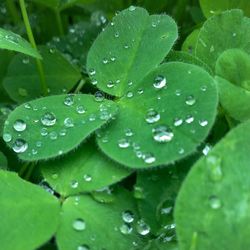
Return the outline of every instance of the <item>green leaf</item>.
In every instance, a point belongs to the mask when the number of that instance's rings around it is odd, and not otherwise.
[[[208,18],[213,15],[221,13],[223,11],[231,9],[241,9],[243,10],[245,15],[248,16],[250,16],[250,2],[247,0],[218,0],[199,0],[201,8],[205,16]]]
[[[144,250],[178,250],[178,244],[176,243],[163,242],[158,239],[153,240],[149,241],[148,245],[147,246],[142,249]]]
[[[216,61],[221,54],[223,52],[228,49],[237,48],[241,49],[250,54],[250,42],[249,44],[250,36],[250,32],[248,32],[250,28],[250,19],[243,16],[243,12],[240,10],[230,10],[214,16],[208,19],[204,24],[200,31],[198,39],[196,46],[196,56],[198,57],[214,70]]]
[[[250,91],[244,89],[231,83],[225,79],[224,79],[220,77],[215,77],[216,80],[219,92],[220,103],[224,109],[230,116],[239,121],[245,121],[250,118]]]
[[[103,188],[117,182],[131,174],[131,171],[121,167],[119,164],[115,163],[107,158],[96,149],[96,145],[89,141],[85,143],[76,151],[69,154],[60,159],[60,161],[53,161],[41,163],[41,167],[43,175],[52,187],[59,193],[63,196],[73,195],[75,194],[92,191]]]
[[[56,239],[59,250],[76,250],[79,246],[83,246],[92,250],[106,249],[113,250],[141,249],[141,243],[140,235],[136,233],[136,220],[138,219],[132,197],[128,192],[123,191],[116,195],[116,200],[112,203],[105,204],[97,202],[90,197],[85,195],[74,197],[70,197],[63,203],[61,219],[61,224],[57,233]],[[122,218],[123,213],[128,211],[134,215],[134,221],[127,225]]]
[[[153,71],[143,80],[139,86],[134,87],[128,95],[118,100],[119,109],[119,113],[116,119],[103,131],[102,135],[98,140],[98,144],[105,154],[111,158],[126,166],[133,168],[147,168],[164,164],[168,164],[180,159],[195,151],[196,147],[204,140],[213,124],[215,118],[217,102],[217,91],[213,80],[208,73],[199,67],[193,65],[177,62],[163,64]]]
[[[78,1],[80,0],[51,0],[47,1],[49,0],[31,0],[29,1],[34,2],[45,6],[54,10],[60,11],[64,9],[68,8],[72,6]]]
[[[0,210],[1,226],[0,230],[1,248],[5,250],[18,250],[23,249],[28,250],[32,250],[38,247],[50,239],[57,229],[59,221],[60,204],[56,198],[39,187],[24,181],[15,174],[10,172],[0,170],[0,187],[1,191],[0,198]]]
[[[9,116],[5,124],[4,132],[5,140],[10,147],[18,154],[20,159],[29,161],[33,161],[55,157],[68,152],[78,146],[88,135],[107,122],[116,112],[116,106],[112,101],[104,100],[102,97],[96,98],[94,96],[83,94],[77,95],[63,95],[44,97],[21,105],[14,110]]]
[[[216,75],[217,75],[227,80],[232,83],[249,91],[250,89],[250,56],[246,53],[243,51],[239,49],[229,49],[231,50],[227,50],[221,54],[216,63],[215,70]]]
[[[248,249],[250,244],[249,233],[250,211],[249,194],[250,184],[249,177],[250,173],[249,164],[250,159],[249,154],[250,146],[249,142],[250,138],[249,133],[245,132],[250,130],[250,122],[248,121],[234,129],[211,150],[207,157],[204,157],[193,166],[182,186],[177,199],[175,213],[176,226],[180,249],[182,250],[199,249],[212,249],[217,250],[226,249],[230,250],[241,249]]]
[[[27,57],[23,55],[16,55],[11,62],[9,66],[8,71],[3,83],[5,89],[9,95],[12,99],[19,103],[25,102],[33,99],[42,96],[43,91],[40,84],[39,85],[40,79],[39,74],[37,68],[36,61]],[[72,89],[73,87],[81,77],[80,72],[76,67],[72,66],[68,61],[61,53],[54,49],[50,49],[46,47],[41,47],[41,54],[43,57],[43,63],[45,78],[48,87],[51,94],[60,94],[65,93]]]
[[[4,154],[0,151],[0,169],[7,169],[7,165],[8,165],[7,159]]]
[[[36,50],[33,48],[31,46],[27,41],[17,34],[14,33],[10,31],[5,30],[1,28],[0,29],[0,48],[2,49],[6,49],[23,53],[30,56],[41,59],[41,57],[37,50]]]
[[[187,52],[191,54],[195,54],[195,49],[199,34],[200,30],[201,29],[196,29],[192,31],[186,38],[182,45],[182,51],[183,51]]]
[[[149,16],[146,10],[138,7],[131,7],[119,13],[113,20],[97,38],[93,44],[88,54],[87,61],[87,68],[92,81],[102,90],[107,93],[120,97],[124,95],[131,87],[131,85],[138,85],[142,79],[160,63],[170,50],[177,38],[177,26],[173,19],[166,15],[155,15]]]

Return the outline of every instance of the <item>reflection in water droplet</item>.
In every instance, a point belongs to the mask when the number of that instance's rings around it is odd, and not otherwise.
[[[14,152],[19,153],[23,153],[27,150],[28,146],[28,145],[26,141],[22,139],[17,139],[14,143],[12,148]]]
[[[151,108],[151,109],[148,110],[146,115],[145,118],[146,122],[150,124],[154,123],[160,120],[160,114],[158,112]]]
[[[16,131],[21,132],[25,130],[26,128],[26,124],[23,120],[19,119],[15,121],[13,125],[13,127]]]
[[[75,220],[72,225],[75,230],[77,231],[81,231],[85,230],[86,226],[86,224],[84,220],[80,218],[79,218]]]
[[[165,87],[167,82],[165,77],[161,75],[158,75],[154,80],[153,86],[157,89],[161,89]]]
[[[152,129],[153,137],[155,141],[163,143],[165,142],[169,142],[173,139],[174,135],[173,131],[168,127],[164,125],[159,125],[161,126],[158,126]]]
[[[209,197],[209,203],[211,208],[213,209],[217,209],[221,208],[222,204],[221,201],[217,196],[213,195]]]
[[[56,118],[54,114],[50,112],[46,112],[41,118],[41,123],[45,126],[53,126],[56,122]]]

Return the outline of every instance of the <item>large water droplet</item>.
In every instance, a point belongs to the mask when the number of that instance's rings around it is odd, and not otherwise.
[[[160,142],[162,143],[171,141],[174,136],[174,134],[172,130],[168,127],[163,125],[159,125],[161,126],[158,126],[152,129],[153,137],[155,141]]]
[[[221,208],[222,204],[221,201],[217,196],[213,195],[209,197],[209,203],[211,208],[213,209],[217,209]]]
[[[136,227],[137,231],[140,235],[144,236],[150,233],[150,229],[149,225],[147,225],[143,219],[142,219],[138,221]]]
[[[118,141],[118,146],[121,148],[128,148],[130,145],[129,141],[127,140],[129,139],[123,138]]]
[[[19,119],[15,121],[13,125],[13,127],[16,131],[21,132],[25,130],[26,128],[26,124],[23,120]]]
[[[27,150],[28,146],[28,145],[26,141],[22,139],[17,139],[14,143],[12,148],[14,152],[19,153],[23,153]]]
[[[154,123],[160,120],[160,114],[158,112],[151,108],[151,109],[148,110],[145,118],[146,122],[150,124]]]
[[[157,89],[161,89],[166,86],[166,84],[167,82],[165,77],[161,75],[158,75],[154,80],[153,86]]]
[[[41,123],[45,126],[53,126],[56,122],[56,118],[54,114],[50,112],[46,112],[42,117],[41,119]]]
[[[80,218],[79,218],[75,220],[72,225],[75,230],[77,231],[81,231],[85,230],[86,226],[86,224],[84,220]]]
[[[134,220],[134,215],[131,211],[127,210],[123,212],[122,213],[122,218],[125,223],[132,223]]]
[[[193,95],[188,95],[190,96],[187,96],[185,103],[190,106],[194,105],[196,102],[196,100]]]
[[[8,133],[4,133],[3,136],[3,140],[6,142],[10,142],[12,139],[12,135]]]

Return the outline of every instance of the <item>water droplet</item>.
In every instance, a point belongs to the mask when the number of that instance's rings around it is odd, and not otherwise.
[[[67,106],[72,106],[74,104],[74,100],[73,95],[67,95],[64,100],[64,104]]]
[[[92,79],[91,84],[93,85],[97,85],[98,81],[96,79]]]
[[[156,122],[160,120],[160,114],[158,112],[153,109],[149,109],[147,112],[145,119],[147,123],[151,124]]]
[[[107,58],[103,58],[102,62],[104,63],[102,64],[107,64],[108,63],[108,59]]]
[[[132,80],[131,82],[130,80],[128,83],[128,86],[132,86],[133,84]]]
[[[209,175],[212,181],[219,181],[221,180],[223,176],[221,168],[221,158],[213,155],[208,155],[206,158],[206,164],[208,168],[209,172]]]
[[[56,118],[54,114],[50,112],[46,112],[42,117],[41,119],[41,123],[45,126],[53,126],[56,122]]]
[[[119,32],[115,32],[114,36],[116,37],[114,38],[119,38]]]
[[[161,213],[162,215],[166,215],[170,214],[173,208],[172,206],[168,207],[161,208]]]
[[[189,124],[193,122],[194,121],[194,117],[192,115],[188,115],[185,120],[186,123]]]
[[[125,223],[132,223],[134,220],[134,215],[131,211],[127,210],[123,212],[122,213],[122,218]]]
[[[130,91],[128,92],[127,93],[127,97],[129,98],[133,97],[133,93]]]
[[[140,95],[144,93],[144,90],[142,89],[138,89],[137,93]]]
[[[137,199],[144,199],[145,197],[144,191],[142,187],[138,186],[134,186],[134,197]]]
[[[136,10],[136,7],[131,5],[129,8],[129,11],[133,11]]]
[[[78,186],[79,185],[78,181],[74,180],[72,180],[71,183],[71,187],[74,189],[76,189]]]
[[[96,115],[94,114],[90,114],[89,118],[89,122],[90,121],[92,122],[96,120]]]
[[[130,48],[129,47],[129,45],[125,44],[124,47],[126,49]]]
[[[94,69],[90,69],[89,71],[89,75],[92,76],[93,76],[97,73],[96,72]]]
[[[137,231],[140,235],[144,236],[150,233],[150,229],[149,225],[147,225],[143,219],[142,219],[138,221],[136,227]]]
[[[118,146],[121,148],[128,148],[130,145],[129,141],[125,138],[121,139],[118,141]]]
[[[200,90],[204,92],[207,90],[207,86],[205,85],[204,85],[200,87]]]
[[[196,102],[196,100],[193,95],[188,95],[190,96],[187,96],[185,103],[190,106],[194,105]]]
[[[48,131],[47,128],[42,128],[41,131],[41,135],[43,136],[47,136],[48,135]]]
[[[80,218],[79,218],[75,220],[72,225],[75,230],[78,231],[82,231],[86,229],[86,224],[84,220]]]
[[[88,182],[92,181],[92,177],[89,175],[85,174],[83,177],[83,179],[87,182]]]
[[[74,127],[74,122],[72,118],[67,117],[66,119],[65,117],[64,123],[65,127],[69,128]]]
[[[129,137],[133,136],[133,133],[131,129],[130,128],[126,128],[128,129],[125,129],[125,135]]]
[[[11,134],[7,133],[4,133],[3,135],[3,139],[5,142],[9,142],[13,139],[12,138]]]
[[[13,127],[16,131],[21,132],[25,130],[26,128],[26,124],[23,120],[19,119],[15,121],[13,125]]]
[[[133,228],[132,229],[131,225],[124,223],[124,224],[120,226],[120,232],[125,235],[130,234],[132,232]]]
[[[161,89],[165,87],[167,82],[165,77],[161,75],[158,75],[154,80],[153,86],[157,89]]]
[[[32,149],[32,154],[35,155],[39,152],[35,149]]]
[[[78,105],[76,108],[76,112],[79,114],[83,114],[87,111],[86,110],[82,105]]]
[[[30,58],[26,57],[22,59],[23,64],[28,64],[29,63],[29,59]]]
[[[178,152],[180,155],[184,154],[185,151],[184,148],[180,148],[178,151]]]
[[[175,127],[182,125],[183,121],[181,118],[175,118],[174,121],[174,126],[177,126]]]
[[[57,132],[53,131],[49,133],[49,136],[51,140],[56,140],[57,138]]]
[[[153,137],[155,141],[163,143],[165,142],[169,142],[173,139],[174,135],[173,131],[168,127],[163,125],[159,125],[161,126],[158,126],[152,129]]]
[[[147,153],[142,156],[142,157],[145,163],[150,164],[154,163],[156,160],[156,159],[152,153]]]
[[[113,88],[114,86],[114,82],[110,80],[109,82],[108,80],[107,87],[109,88]]]
[[[156,22],[152,22],[152,26],[154,29],[157,25]]]
[[[23,153],[27,150],[28,146],[28,145],[26,141],[22,139],[17,139],[14,143],[12,148],[14,152],[19,153]]]
[[[236,37],[237,34],[235,32],[231,35],[234,37]]]
[[[31,109],[31,107],[30,103],[25,103],[24,106],[25,109]]]
[[[211,146],[208,144],[206,144],[202,151],[202,152],[204,155],[208,155],[209,151],[211,150]]]
[[[221,201],[217,196],[213,195],[209,197],[209,203],[211,208],[213,209],[217,209],[221,208],[222,204]]]
[[[77,250],[90,250],[89,246],[84,244],[85,245],[81,245],[77,247]]]
[[[114,56],[113,56],[109,59],[113,62],[117,61],[116,60],[116,57]]]
[[[95,94],[95,100],[98,102],[102,102],[104,100],[104,96],[103,92],[99,91],[98,90]]]
[[[208,125],[208,121],[203,119],[204,120],[199,120],[199,122],[200,126],[204,127]]]
[[[179,89],[178,88],[175,92],[176,96],[180,96],[181,94],[181,90]]]

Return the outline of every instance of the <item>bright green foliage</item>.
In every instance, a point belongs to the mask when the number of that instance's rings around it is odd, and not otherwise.
[[[77,95],[60,95],[41,98],[21,105],[14,110],[10,115],[5,125],[4,134],[5,140],[14,151],[19,154],[19,158],[23,160],[32,161],[59,156],[68,152],[79,145],[88,135],[107,122],[116,112],[116,106],[113,102],[105,100],[101,97],[95,98],[94,96],[83,94]]]
[[[103,188],[119,181],[130,174],[132,172],[124,168],[115,163],[96,150],[96,145],[89,141],[86,141],[80,148],[66,156],[60,159],[60,161],[52,161],[41,163],[41,166],[43,174],[46,179],[54,189],[62,195],[65,196],[72,195],[92,191]]]
[[[59,250],[74,250],[81,246],[87,247],[92,250],[106,249],[113,250],[141,249],[141,236],[137,232],[136,228],[138,218],[133,200],[130,193],[126,191],[120,190],[116,195],[114,203],[104,204],[94,201],[90,196],[77,196],[68,198],[63,204],[61,218],[61,225],[56,235],[56,239]],[[129,212],[132,216],[133,219],[129,218],[130,223],[125,223],[123,216],[123,212]],[[132,231],[127,233],[126,229],[130,229]]]
[[[57,229],[59,221],[59,213],[60,209],[59,202],[50,194],[41,188],[22,180],[16,174],[9,172],[0,170],[0,187],[1,191],[0,198],[0,211],[1,225],[0,230],[1,248],[5,250],[33,250],[51,238]]]
[[[231,9],[241,9],[243,10],[245,15],[248,16],[250,16],[250,4],[249,0],[199,0],[201,8],[204,14],[207,18],[212,16],[215,14],[221,13],[223,11]]]
[[[39,83],[40,79],[35,60],[30,58],[23,55],[16,55],[11,62],[9,66],[8,71],[3,83],[5,89],[11,98],[15,101],[19,103],[25,102],[41,96],[43,92]],[[81,77],[79,70],[67,61],[67,59],[55,49],[50,49],[45,47],[41,47],[40,50],[43,57],[43,62],[45,77],[46,82],[48,87],[51,94],[60,94],[65,93],[72,89],[73,87]]]
[[[216,61],[221,54],[223,52],[228,49],[236,48],[241,49],[250,54],[250,42],[249,44],[250,36],[250,31],[249,33],[250,25],[250,19],[243,16],[243,12],[240,10],[229,10],[217,15],[213,16],[206,21],[200,31],[196,48],[196,56],[203,60],[213,70],[215,70],[215,65]]]
[[[249,194],[250,183],[249,178],[249,163],[250,159],[249,154],[250,146],[249,142],[250,138],[249,133],[245,133],[250,130],[250,122],[248,121],[233,130],[220,142],[215,147],[208,155],[197,162],[191,170],[183,184],[178,196],[175,211],[175,216],[177,227],[177,234],[179,241],[179,246],[181,250],[200,249],[212,249],[217,250],[226,249],[228,250],[249,249],[250,241],[248,236],[249,230],[250,213]]]
[[[3,153],[1,151],[0,153],[0,169],[7,169],[7,159]]]
[[[98,86],[102,90],[107,93],[120,97],[126,94],[134,86],[139,84],[144,77],[158,65],[162,61],[169,51],[177,38],[177,26],[173,19],[166,15],[156,15],[150,16],[144,9],[131,6],[131,7],[119,13],[106,28],[97,38],[93,44],[88,54],[87,62],[87,66],[92,82]]]
[[[10,31],[5,30],[1,28],[0,29],[0,49],[6,49],[23,53],[30,56],[41,59],[41,57],[37,50],[36,50],[33,48],[31,46],[27,41],[20,36]]]
[[[193,65],[177,62],[162,64],[142,81],[140,85],[136,86],[131,89],[131,96],[125,96],[118,101],[119,109],[119,113],[115,121],[103,130],[102,136],[98,140],[98,144],[106,155],[122,164],[132,168],[148,168],[154,166],[171,163],[193,152],[196,148],[205,138],[214,121],[217,103],[217,92],[213,80],[205,71],[198,67]]]

